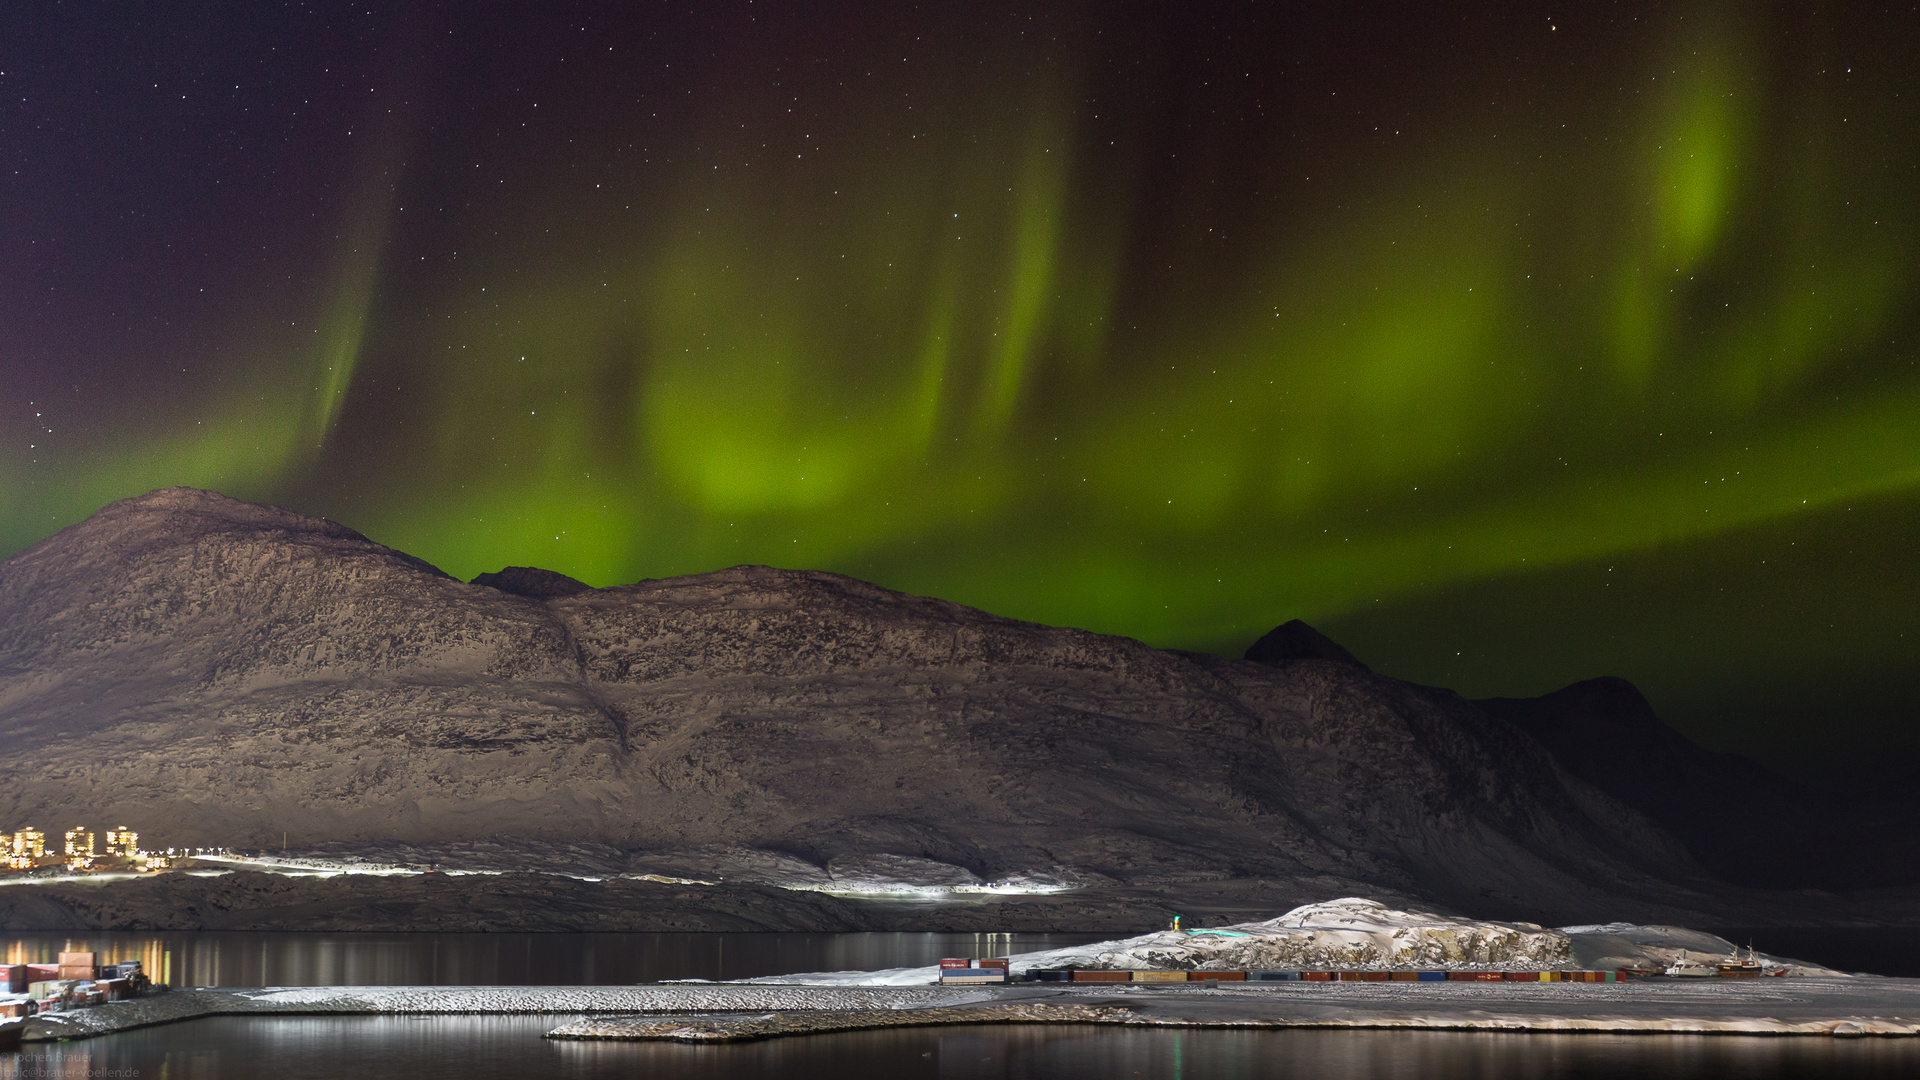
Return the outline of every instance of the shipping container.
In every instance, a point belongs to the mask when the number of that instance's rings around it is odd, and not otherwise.
[[[1130,974],[1133,982],[1188,982],[1188,973],[1184,971],[1135,971]]]
[[[91,966],[71,965],[64,964],[59,967],[57,977],[62,980],[79,981],[91,981],[95,979],[98,973],[97,968]]]
[[[1336,973],[1324,971],[1309,971],[1300,973],[1302,981],[1336,981]]]
[[[29,983],[33,982],[57,979],[59,967],[57,964],[28,964],[29,976]]]
[[[1124,971],[1086,970],[1075,970],[1072,974],[1072,982],[1124,982],[1131,981],[1131,973]]]
[[[1411,971],[1394,971],[1390,973],[1390,981],[1405,981],[1410,982],[1419,980],[1420,973]]]
[[[1446,978],[1451,981],[1480,981],[1487,982],[1504,981],[1506,973],[1495,971],[1455,971],[1446,973]]]
[[[968,958],[943,958],[939,961],[939,965],[942,970],[955,969],[964,969],[974,966],[972,960]]]
[[[28,965],[3,965],[6,974],[7,992],[16,994],[25,993],[30,980]]]
[[[73,951],[59,953],[59,966],[80,966],[95,967],[99,965],[98,953],[91,951]]]
[[[978,960],[975,966],[985,969],[997,968],[1001,970],[1009,970],[1010,962],[1008,958],[988,958]]]
[[[1339,973],[1339,981],[1389,981],[1389,973],[1384,971],[1343,971]]]
[[[35,1001],[42,1001],[50,999],[57,999],[67,992],[74,984],[70,982],[59,980],[42,980],[30,984],[28,993],[31,999]]]
[[[1247,972],[1241,971],[1195,971],[1190,973],[1190,980],[1195,981],[1209,980],[1232,981],[1246,981],[1249,976]]]
[[[943,985],[975,985],[1004,984],[1009,980],[1005,972],[992,969],[969,968],[971,969],[947,969],[941,974],[939,982]]]
[[[1444,971],[1422,971],[1416,973],[1419,981],[1445,981],[1449,978],[1449,973]]]
[[[1071,981],[1074,973],[1069,970],[1035,970],[1027,973],[1028,977],[1036,981],[1051,982],[1066,982]]]

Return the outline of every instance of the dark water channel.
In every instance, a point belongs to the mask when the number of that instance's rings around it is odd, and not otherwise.
[[[0,959],[7,963],[53,962],[62,950],[93,950],[110,960],[141,959],[151,978],[176,986],[464,985],[614,985],[677,979],[729,979],[812,971],[863,970],[929,965],[946,956],[987,957],[1042,950],[1099,940],[1104,935],[927,933],[745,933],[495,934],[219,932],[167,933],[47,933],[0,934]],[[1846,971],[1920,978],[1920,929],[1723,929],[1714,931],[1744,945],[1750,939],[1763,951],[1820,963]]]
[[[1441,1032],[1120,1030],[1076,1026],[933,1028],[847,1033],[718,1046],[555,1042],[540,1036],[569,1017],[285,1017],[211,1018],[80,1042],[31,1046],[20,1054],[0,1054],[0,1080],[119,1078],[201,1080],[248,1077],[300,1080],[395,1077],[429,1080],[518,1080],[585,1077],[806,1078],[1026,1078],[1110,1080],[1397,1077],[1539,1080],[1552,1077],[1639,1078],[1906,1077],[1920,1076],[1920,1040],[1685,1036],[1540,1035]]]
[[[88,933],[22,933],[0,936],[0,954],[7,963],[52,962],[62,950],[92,950],[111,960],[140,959],[151,979],[177,986],[460,985],[616,985],[676,979],[731,979],[800,972],[878,969],[936,964],[941,957],[985,957],[1048,949],[1100,940],[1103,935],[933,933],[300,933],[278,932]]]
[[[1669,1035],[1534,1035],[1458,1032],[1151,1030],[1075,1027],[956,1027],[846,1033],[723,1046],[555,1042],[541,1037],[573,1016],[353,1016],[215,1017],[62,1044],[31,1044],[18,1053],[0,1053],[0,1080],[271,1077],[287,1080],[346,1077],[493,1078],[632,1076],[731,1078],[758,1077],[1243,1078],[1288,1077],[1684,1077],[1920,1077],[1920,1039],[1855,1039]],[[109,959],[141,959],[155,976],[176,986],[416,985],[588,985],[926,965],[943,956],[995,956],[1096,940],[1095,935],[875,934],[372,934],[228,933],[47,933],[0,935],[0,953],[11,963],[47,961],[63,950],[93,949]],[[1753,932],[1758,947],[1857,970],[1903,966],[1920,941],[1916,932]]]

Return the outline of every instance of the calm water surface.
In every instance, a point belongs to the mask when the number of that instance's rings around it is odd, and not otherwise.
[[[686,1077],[963,1077],[1035,1078],[1504,1077],[1920,1077],[1920,1040],[1354,1031],[1161,1031],[1071,1027],[980,1027],[847,1033],[726,1046],[552,1042],[540,1036],[574,1016],[323,1017],[212,1018],[0,1054],[0,1080],[270,1077],[292,1080],[345,1077],[494,1078],[633,1076]],[[11,963],[51,961],[61,950],[94,949],[110,959],[141,959],[155,977],[178,986],[609,984],[931,964],[941,956],[994,956],[1096,940],[1098,935],[874,934],[373,934],[231,933],[14,934],[0,937],[0,953]],[[1905,966],[1900,949],[1920,941],[1915,934],[1754,931],[1758,947],[1857,970]]]
[[[606,1076],[732,1078],[763,1077],[1130,1079],[1312,1077],[1522,1078],[1813,1077],[1920,1077],[1920,1040],[1307,1031],[1136,1031],[1083,1027],[947,1028],[848,1033],[719,1046],[553,1042],[540,1035],[569,1017],[538,1017],[444,1017],[212,1018],[80,1042],[31,1047],[20,1054],[0,1054],[0,1079],[135,1077],[145,1080],[216,1080],[245,1077],[308,1080],[401,1076],[430,1080],[518,1080]]]
[[[427,985],[610,985],[688,978],[727,979],[811,971],[862,970],[928,965],[946,956],[989,957],[1089,943],[1111,934],[767,933],[480,934],[221,932],[175,933],[86,933],[0,934],[0,959],[7,963],[53,962],[62,950],[95,950],[108,959],[141,959],[150,978],[176,986]],[[1723,929],[1714,931],[1743,944],[1750,940],[1763,951],[1820,963],[1841,970],[1920,978],[1920,929],[1865,930]]]
[[[54,962],[61,951],[98,951],[104,960],[141,960],[149,978],[175,986],[456,985],[613,985],[686,978],[727,979],[811,971],[866,970],[935,964],[941,957],[991,957],[1102,940],[1104,935],[908,933],[512,933],[490,934],[215,932],[175,933],[85,933],[24,933],[0,936],[0,956],[9,964]]]

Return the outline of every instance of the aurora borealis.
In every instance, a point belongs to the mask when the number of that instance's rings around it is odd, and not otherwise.
[[[749,562],[826,569],[1023,618],[1131,635],[1161,645],[1232,652],[1290,616],[1312,620],[1382,671],[1478,694],[1533,694],[1600,673],[1624,674],[1697,739],[1803,771],[1910,768],[1920,673],[1920,349],[1920,15],[1743,4],[1488,6],[1467,17],[1414,5],[782,5],[731,0],[708,5],[33,7],[0,17],[0,552],[13,553],[114,499],[180,483],[332,517],[465,578],[509,564],[547,566],[600,586]]]

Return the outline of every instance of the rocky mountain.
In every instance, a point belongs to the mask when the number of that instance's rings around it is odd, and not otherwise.
[[[1920,788],[1912,777],[1878,790],[1836,791],[1808,788],[1740,756],[1704,749],[1665,723],[1634,685],[1617,677],[1583,681],[1535,699],[1481,699],[1474,704],[1528,733],[1546,748],[1565,771],[1641,812],[1677,838],[1717,877],[1749,886],[1777,886],[1783,881],[1841,890],[1920,883],[1920,822],[1912,795]]]
[[[350,849],[395,844],[449,852],[506,839],[523,846],[590,844],[639,873],[724,876],[716,865],[803,866],[822,878],[921,874],[1033,892],[1078,885],[1049,904],[1074,904],[1094,923],[1097,896],[1269,913],[1306,901],[1359,893],[1535,922],[1682,919],[1739,906],[1648,818],[1564,769],[1533,734],[1454,695],[1376,675],[1309,629],[1283,627],[1255,661],[1168,652],[1126,639],[1026,623],[825,573],[748,567],[596,590],[552,572],[514,567],[467,584],[337,524],[187,488],[122,501],[0,564],[0,827],[130,824],[156,844]],[[973,921],[932,913],[922,925]]]

